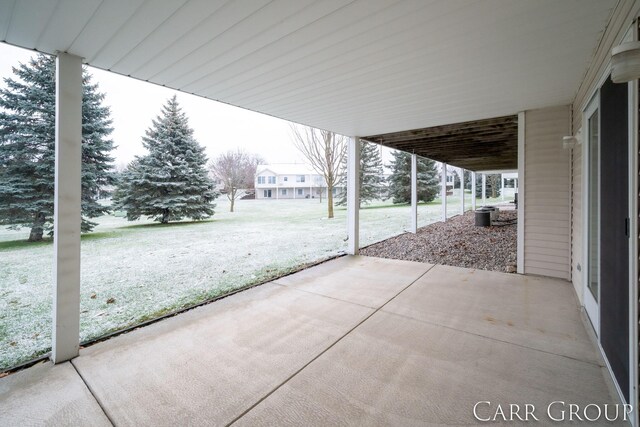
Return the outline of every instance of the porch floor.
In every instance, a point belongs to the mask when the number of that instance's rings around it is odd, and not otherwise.
[[[80,357],[61,365],[41,364],[0,380],[0,424],[121,425],[330,425],[359,424],[374,425],[474,424],[473,407],[477,401],[490,401],[493,406],[514,403],[535,405],[538,418],[545,420],[547,404],[557,400],[574,403],[616,403],[610,392],[602,362],[586,329],[571,284],[565,281],[370,257],[342,257],[81,350]],[[491,415],[486,406],[480,414]]]

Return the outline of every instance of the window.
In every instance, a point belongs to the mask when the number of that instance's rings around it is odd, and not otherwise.
[[[271,184],[276,184],[276,177],[274,176],[269,176],[268,179],[268,183]]]
[[[282,189],[281,191],[281,195],[286,196],[287,194],[287,189]]]
[[[303,189],[299,188],[298,190],[297,188],[297,194],[299,195],[303,195]]]
[[[284,182],[287,182],[288,181],[288,177],[286,175],[283,179]]]
[[[272,192],[269,188],[269,190],[264,190],[263,194],[264,196],[264,198],[271,198],[272,196]]]
[[[305,181],[305,175],[297,175],[296,180],[296,182],[304,183]]]
[[[258,184],[265,184],[265,177],[263,176],[258,176]]]

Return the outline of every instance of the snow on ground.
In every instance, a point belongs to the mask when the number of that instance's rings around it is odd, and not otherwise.
[[[128,222],[123,217],[105,216],[97,219],[98,225],[94,231],[82,237],[81,300],[81,341],[86,341],[248,285],[277,277],[306,264],[335,256],[347,249],[346,208],[336,207],[334,219],[326,219],[326,204],[313,199],[297,200],[241,200],[236,202],[236,213],[228,212],[228,200],[222,196],[217,202],[216,214],[211,220],[163,225],[147,220]],[[27,244],[28,228],[17,231],[0,229],[0,370],[13,366],[50,350],[51,332],[53,247],[51,243]],[[361,208],[361,245],[367,245],[404,232],[409,227],[410,211],[408,206],[394,206],[388,201]],[[437,202],[419,206],[419,226],[441,220],[441,205]],[[449,196],[449,216],[459,213],[459,200]]]

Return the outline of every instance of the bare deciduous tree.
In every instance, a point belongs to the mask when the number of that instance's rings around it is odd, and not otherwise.
[[[334,218],[333,189],[339,181],[339,171],[343,160],[346,154],[347,142],[347,138],[332,132],[304,126],[291,125],[291,129],[294,140],[294,144],[310,163],[314,170],[323,177],[327,185],[327,198],[328,218]]]
[[[249,189],[254,187],[255,176],[258,164],[262,163],[263,159],[259,155],[250,154],[240,149],[236,150],[231,150],[216,157],[210,164],[210,169],[215,177],[221,181],[224,187],[223,190],[230,202],[230,212],[234,212],[235,201],[240,195],[239,189]]]

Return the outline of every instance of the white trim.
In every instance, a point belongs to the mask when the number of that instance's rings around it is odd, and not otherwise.
[[[517,220],[517,273],[524,274],[525,272],[524,258],[525,254],[524,246],[525,240],[525,155],[525,131],[526,121],[525,112],[519,112],[518,115],[518,197]]]
[[[620,401],[624,404],[628,403],[624,397],[624,395],[621,390],[615,375],[609,362],[605,352],[600,342],[599,336],[597,339],[597,344],[598,350],[605,363],[606,368],[612,383],[614,387],[618,397]],[[634,404],[633,412],[637,412],[637,408]]]
[[[459,169],[460,181],[461,201],[461,215],[464,215],[465,210],[465,206],[464,181],[464,169],[462,168],[457,168]]]
[[[596,302],[588,287],[590,275],[590,264],[589,260],[590,246],[589,236],[590,224],[590,141],[589,117],[598,111],[598,131],[599,135],[601,131],[600,120],[600,101],[599,91],[594,94],[586,108],[582,112],[582,117],[583,141],[582,148],[583,162],[582,181],[583,235],[582,290],[583,296],[582,300],[588,317],[593,327],[599,343],[600,337],[599,305],[600,281],[598,278],[598,297]]]
[[[417,224],[418,220],[417,205],[418,198],[417,197],[417,154],[411,154],[411,227],[411,232],[415,234],[417,231]]]
[[[586,101],[580,107],[580,111],[584,112],[588,108],[595,97],[599,95],[599,91],[603,84],[604,84],[610,73],[611,67],[611,61],[609,60],[606,64],[603,73],[599,78],[595,86],[589,94],[589,96],[584,98]],[[585,129],[584,122],[582,128]]]
[[[441,197],[442,201],[441,205],[442,213],[442,221],[446,223],[447,217],[447,164],[442,162],[441,181]]]
[[[638,266],[636,260],[638,260],[638,229],[637,225],[638,211],[638,165],[637,161],[638,153],[638,80],[629,83],[629,164],[629,215],[629,287],[629,360],[630,374],[629,383],[630,387],[629,392],[630,402],[638,402],[638,314]],[[638,425],[637,418],[633,425]]]
[[[638,402],[638,308],[638,267],[637,263],[638,257],[638,196],[639,192],[638,179],[638,134],[639,130],[638,123],[638,92],[639,88],[638,79],[628,83],[629,95],[629,163],[628,167],[629,189],[629,217],[630,221],[629,230],[629,329],[630,336],[629,341],[629,398],[630,402]],[[631,425],[638,426],[640,421],[637,406],[634,411],[634,417]],[[638,27],[636,21],[632,27],[632,40],[638,40]]]
[[[359,186],[360,164],[360,141],[359,137],[353,137],[348,140],[347,173],[347,206],[348,228],[348,246],[347,253],[353,255],[357,255],[359,251],[359,217],[360,195]]]
[[[59,52],[56,59],[55,161],[54,220],[54,279],[52,349],[51,358],[54,363],[60,363],[76,357],[79,353],[80,301],[81,225],[82,110],[82,57]]]
[[[471,207],[472,211],[476,211],[476,172],[471,172]]]

